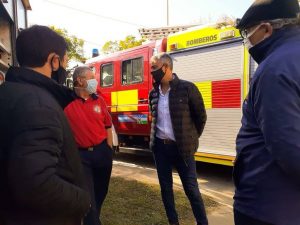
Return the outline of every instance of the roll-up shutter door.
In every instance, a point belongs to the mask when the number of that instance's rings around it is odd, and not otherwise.
[[[197,85],[204,99],[208,118],[203,134],[200,138],[200,142],[198,152],[235,156],[235,139],[241,125],[241,112],[243,72],[243,46],[241,42],[233,42],[224,44],[179,52],[170,53],[174,60],[174,67],[173,71],[182,79],[191,81]]]

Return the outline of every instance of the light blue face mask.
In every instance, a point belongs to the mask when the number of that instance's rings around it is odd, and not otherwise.
[[[96,79],[89,79],[88,81],[87,79],[87,84],[86,91],[90,94],[96,93],[98,83]]]

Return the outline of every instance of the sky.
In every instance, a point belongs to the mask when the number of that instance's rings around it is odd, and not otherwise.
[[[79,38],[85,40],[84,53],[87,58],[91,57],[93,48],[98,48],[99,52],[106,41],[123,40],[127,35],[133,35],[140,39],[138,28],[150,28],[167,26],[167,0],[83,0],[30,0],[32,10],[28,12],[28,20],[29,26],[34,24],[47,25],[53,25],[58,28],[66,29],[70,35],[74,35]],[[169,25],[171,26],[214,22],[222,16],[226,15],[237,18],[240,18],[251,4],[254,0],[169,0]]]

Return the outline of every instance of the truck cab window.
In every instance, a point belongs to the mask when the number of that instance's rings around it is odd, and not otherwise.
[[[112,63],[110,63],[108,64],[103,65],[102,64],[101,69],[100,86],[103,87],[108,87],[113,85],[113,67]]]
[[[122,63],[122,85],[127,85],[132,84],[139,83],[143,82],[143,57],[138,58],[124,61]]]

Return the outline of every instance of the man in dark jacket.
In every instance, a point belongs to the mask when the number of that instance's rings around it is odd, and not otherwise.
[[[237,137],[237,154],[234,169],[234,179],[236,187],[234,201],[235,224],[240,225],[265,225],[269,224],[278,225],[300,225],[300,219],[300,107],[300,48],[299,7],[298,0],[261,0],[253,3],[237,25],[249,49],[250,54],[259,65],[251,83],[248,96],[243,105],[243,111],[242,126]]]
[[[152,57],[151,62],[151,73],[155,81],[154,88],[150,93],[149,100],[151,109],[152,119],[150,147],[153,152],[160,184],[162,197],[169,223],[175,225],[179,224],[178,216],[175,208],[173,192],[172,167],[174,166],[177,170],[181,179],[185,192],[190,201],[194,215],[198,225],[208,225],[205,209],[202,198],[198,188],[195,159],[194,154],[198,147],[198,139],[202,134],[206,121],[206,113],[202,97],[198,89],[193,83],[179,79],[176,74],[172,73],[173,65],[172,59],[166,52]]]
[[[64,114],[63,109],[72,99],[67,91],[61,88],[51,77],[54,71],[63,70],[61,67],[65,66],[67,61],[67,45],[63,38],[47,27],[41,26],[34,26],[22,31],[16,41],[17,58],[21,67],[10,68],[6,75],[6,82],[0,86],[0,135],[1,139],[0,146],[0,221],[7,225],[79,225],[83,216],[88,210],[90,203],[90,198],[88,192],[84,190],[84,182],[80,158],[67,120]]]

